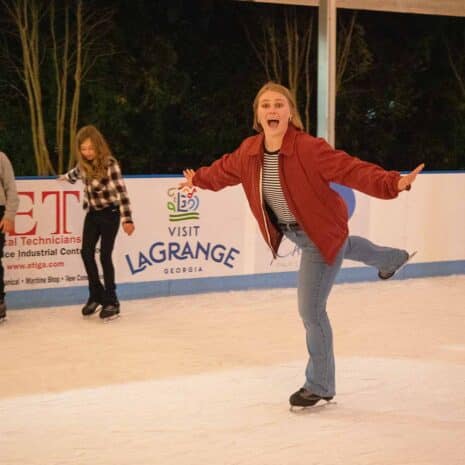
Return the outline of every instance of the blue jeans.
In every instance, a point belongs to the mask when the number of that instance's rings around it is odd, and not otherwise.
[[[306,330],[306,341],[309,358],[305,373],[306,377],[305,388],[318,395],[328,397],[335,395],[335,367],[332,330],[326,309],[327,299],[344,258],[359,261],[383,271],[389,271],[396,268],[405,258],[406,252],[400,249],[378,246],[361,237],[355,236],[350,236],[339,252],[333,264],[328,265],[314,244],[302,230],[283,231],[287,238],[300,247],[302,252],[300,267],[298,275],[298,302],[299,312]]]

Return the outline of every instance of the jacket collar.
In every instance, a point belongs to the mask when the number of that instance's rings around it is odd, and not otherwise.
[[[263,152],[264,140],[264,136],[263,132],[261,132],[254,137],[251,145],[249,148],[249,154],[252,156],[259,156],[264,153]]]
[[[301,131],[296,128],[293,124],[289,124],[288,128],[284,136],[282,145],[280,151],[280,153],[286,156],[290,156],[294,153],[295,141],[297,136]],[[264,141],[264,135],[262,131],[261,133],[257,134],[249,150],[250,155],[254,156],[258,156],[263,154]]]
[[[292,123],[290,123],[284,137],[280,152],[282,155],[288,156],[292,155],[295,151],[295,145],[297,136],[301,131],[296,128]]]

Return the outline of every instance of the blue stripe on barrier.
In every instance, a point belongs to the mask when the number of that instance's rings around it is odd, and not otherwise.
[[[186,279],[132,283],[118,284],[118,294],[121,300],[157,297],[237,290],[296,287],[297,272],[283,272],[281,273],[272,273],[236,276]],[[87,286],[75,286],[63,288],[52,288],[36,290],[10,291],[7,297],[8,309],[36,308],[54,306],[74,305],[81,306],[87,300]],[[443,276],[458,274],[465,274],[465,260],[407,264],[393,279],[401,279]],[[336,283],[348,283],[378,280],[376,269],[365,267],[354,267],[352,268],[344,268],[340,271]]]

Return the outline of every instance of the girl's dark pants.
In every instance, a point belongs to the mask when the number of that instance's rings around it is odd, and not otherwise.
[[[119,304],[116,294],[115,273],[112,258],[112,253],[120,222],[120,215],[118,207],[108,207],[101,210],[90,210],[85,217],[82,240],[83,242],[81,254],[87,274],[89,282],[89,301],[101,303],[103,305]],[[104,285],[102,285],[99,274],[95,257],[96,244],[100,238],[100,260],[103,272]]]
[[[5,296],[4,287],[4,269],[2,261],[5,242],[5,234],[2,232],[0,232],[0,301],[3,302]],[[0,206],[0,221],[3,217],[5,212],[5,206]]]

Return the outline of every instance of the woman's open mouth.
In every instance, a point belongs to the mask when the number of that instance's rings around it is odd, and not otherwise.
[[[269,119],[268,118],[267,123],[270,128],[276,129],[279,125],[279,119]]]

